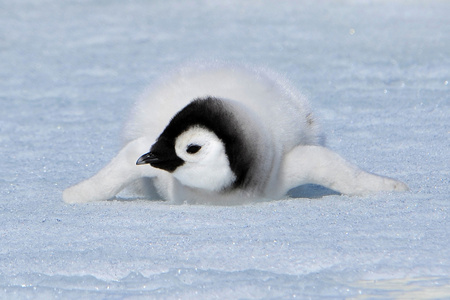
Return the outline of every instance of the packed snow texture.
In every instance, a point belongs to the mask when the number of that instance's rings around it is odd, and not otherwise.
[[[0,298],[157,298],[298,298],[419,297],[442,298],[450,294],[450,186],[450,38],[450,1],[92,1],[21,1],[0,1]],[[330,148],[367,170],[402,180],[412,188],[408,193],[385,193],[364,197],[345,197],[316,186],[305,186],[295,189],[285,200],[237,206],[170,205],[164,202],[122,197],[115,200],[81,205],[67,205],[61,199],[63,189],[93,175],[120,150],[121,127],[133,102],[143,90],[163,73],[189,61],[214,59],[264,66],[284,74],[308,96],[325,133]]]

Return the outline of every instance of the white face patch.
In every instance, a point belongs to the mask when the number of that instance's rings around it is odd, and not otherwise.
[[[212,132],[201,127],[193,127],[179,135],[175,142],[175,149],[177,156],[181,158],[185,163],[173,172],[173,176],[179,180],[182,184],[190,187],[199,188],[211,191],[219,191],[230,186],[236,180],[236,176],[231,170],[228,158],[225,151],[225,147],[222,141]]]

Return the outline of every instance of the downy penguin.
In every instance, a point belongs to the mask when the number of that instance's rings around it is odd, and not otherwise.
[[[278,75],[271,71],[244,67],[217,65],[197,65],[183,68],[151,89],[138,100],[124,129],[124,146],[112,161],[91,178],[65,190],[63,194],[64,201],[68,203],[78,203],[111,199],[127,186],[137,193],[150,198],[163,198],[174,203],[238,204],[263,199],[281,199],[291,188],[310,183],[321,185],[341,193],[351,195],[362,195],[379,191],[405,191],[409,189],[403,182],[363,171],[323,145],[317,123],[304,96]]]

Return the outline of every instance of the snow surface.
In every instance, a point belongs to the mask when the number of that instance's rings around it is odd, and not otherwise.
[[[85,299],[112,298],[327,298],[444,298],[450,294],[450,187],[450,38],[449,1],[127,1],[41,1],[0,1],[0,298]],[[229,207],[211,206],[170,205],[163,202],[125,199],[81,205],[69,205],[62,202],[61,195],[63,189],[93,175],[116,154],[120,146],[120,130],[134,99],[161,73],[193,59],[218,59],[266,66],[287,75],[309,97],[326,133],[328,146],[365,169],[406,181],[412,192],[358,197],[340,196],[315,186],[298,187],[287,200]]]

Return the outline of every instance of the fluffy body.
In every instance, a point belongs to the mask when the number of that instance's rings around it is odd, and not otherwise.
[[[163,198],[176,203],[201,203],[234,204],[263,199],[280,199],[293,187],[309,183],[319,184],[345,194],[359,195],[380,191],[403,191],[408,189],[406,185],[396,180],[368,173],[349,163],[337,154],[321,145],[321,135],[306,98],[279,76],[269,71],[227,66],[196,66],[181,69],[150,89],[138,100],[124,129],[124,147],[114,159],[96,175],[64,191],[63,198],[68,203],[86,202],[110,199],[127,186],[140,194],[150,198]],[[136,160],[150,149],[154,152],[174,151],[171,155],[181,162],[171,167],[170,171],[147,165],[136,165]],[[196,144],[198,153],[187,153],[186,148]],[[198,118],[206,119],[198,122],[203,126],[195,125]]]

